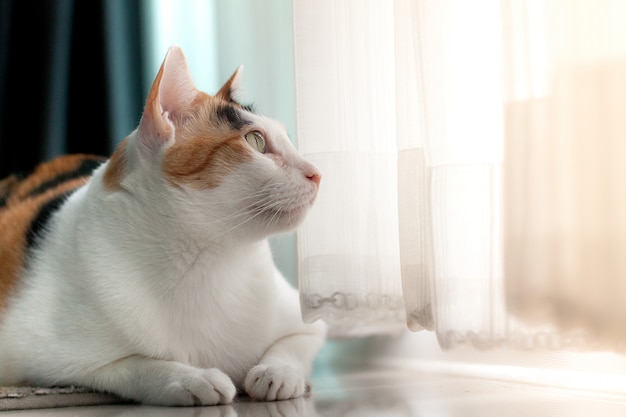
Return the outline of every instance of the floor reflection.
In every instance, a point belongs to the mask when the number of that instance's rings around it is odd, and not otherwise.
[[[424,416],[461,417],[473,416],[490,417],[514,417],[537,416],[580,417],[598,416],[607,417],[622,417],[626,415],[626,396],[609,395],[605,393],[573,391],[555,387],[517,383],[487,379],[478,379],[440,375],[393,371],[389,372],[371,372],[318,379],[314,385],[313,393],[307,397],[284,401],[268,402],[255,402],[246,397],[238,397],[233,404],[224,406],[194,407],[154,407],[135,405],[99,406],[50,409],[0,413],[2,417],[14,416],[43,417],[228,417],[418,417]]]
[[[250,401],[245,398],[239,399],[234,403],[229,405],[200,407],[158,407],[135,405],[119,405],[88,407],[77,407],[30,411],[20,411],[3,415],[5,417],[10,415],[17,416],[29,416],[34,415],[44,417],[87,416],[92,417],[229,417],[319,417],[315,410],[314,400],[310,397],[282,401],[268,402],[256,402]]]

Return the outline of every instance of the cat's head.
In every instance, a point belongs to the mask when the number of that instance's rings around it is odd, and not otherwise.
[[[321,176],[315,167],[301,157],[290,142],[284,126],[279,122],[255,113],[251,108],[236,101],[235,94],[241,75],[241,66],[214,96],[197,90],[190,77],[183,53],[179,47],[173,46],[169,50],[152,85],[139,126],[118,148],[111,158],[104,176],[105,188],[112,192],[121,191],[132,194],[168,217],[209,235],[230,234],[260,238],[297,227],[315,200]]]

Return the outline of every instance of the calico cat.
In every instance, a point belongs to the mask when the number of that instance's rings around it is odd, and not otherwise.
[[[302,396],[308,388],[307,378],[314,357],[326,339],[324,323],[304,324],[301,318],[297,291],[285,280],[273,262],[267,236],[297,227],[313,204],[321,178],[318,170],[295,151],[282,125],[238,103],[235,93],[240,77],[240,67],[214,97],[195,89],[181,48],[171,46],[151,87],[139,125],[116,149],[109,159],[88,155],[69,155],[43,164],[27,177],[12,176],[0,182],[0,385],[29,384],[43,386],[78,385],[112,393],[141,403],[174,406],[223,404],[232,402],[239,390],[258,400],[279,400]]]

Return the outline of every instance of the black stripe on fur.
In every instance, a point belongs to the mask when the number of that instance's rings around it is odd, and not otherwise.
[[[36,216],[31,223],[26,235],[27,243],[27,247],[31,248],[35,246],[38,240],[43,234],[52,216],[61,206],[74,190],[67,191],[69,192],[61,194],[50,200],[40,208]]]
[[[63,173],[43,183],[29,193],[26,197],[36,197],[44,192],[68,181],[79,178],[91,176],[94,170],[101,165],[105,161],[102,159],[84,159],[75,170]]]

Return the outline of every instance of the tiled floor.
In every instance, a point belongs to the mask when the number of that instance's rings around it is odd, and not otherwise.
[[[0,417],[13,416],[54,417],[76,416],[97,417],[121,416],[128,417],[248,417],[375,417],[422,417],[426,416],[465,417],[579,416],[609,417],[626,415],[626,398],[536,386],[489,380],[430,374],[420,374],[413,371],[379,371],[353,372],[341,375],[323,375],[314,380],[314,390],[312,395],[305,399],[265,403],[240,400],[230,406],[184,408],[149,407],[143,406],[100,406],[1,413]]]

